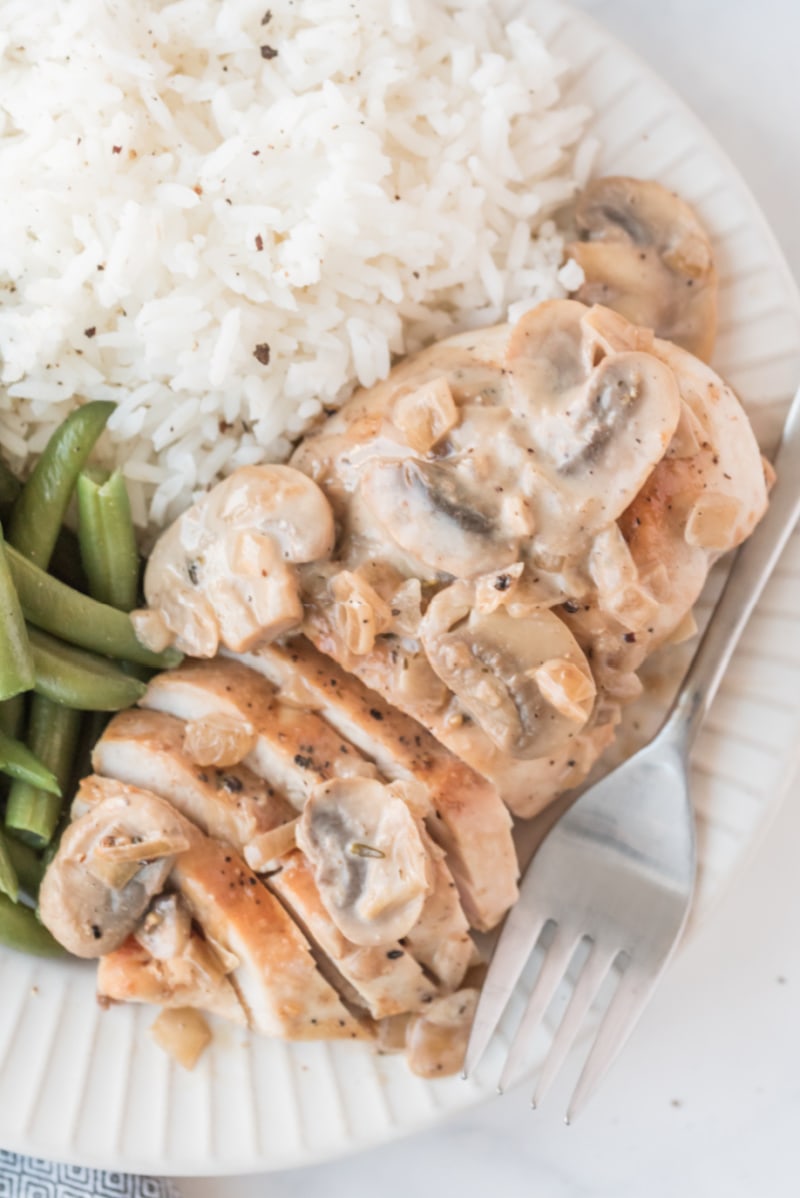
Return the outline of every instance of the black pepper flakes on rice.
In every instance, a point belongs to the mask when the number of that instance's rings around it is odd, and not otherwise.
[[[97,331],[95,326],[91,326],[84,330],[84,336],[90,339],[95,336]]]
[[[269,364],[270,360],[270,347],[268,343],[261,343],[256,345],[253,351],[253,355],[259,363],[265,366]]]
[[[268,61],[274,59],[278,54],[278,50],[269,45],[262,45],[260,48],[261,57]]]
[[[256,250],[259,252],[263,251],[264,245],[263,238],[261,234],[256,234],[255,238],[255,242]]]
[[[262,17],[260,22],[261,26],[266,26],[270,22],[272,18],[272,14],[271,10],[267,9]]]

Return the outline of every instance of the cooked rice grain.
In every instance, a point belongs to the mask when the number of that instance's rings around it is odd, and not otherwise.
[[[580,141],[587,112],[559,104],[561,66],[522,19],[504,27],[489,4],[436,0],[280,0],[264,27],[264,0],[136,0],[0,0],[0,381],[0,449],[22,470],[79,397],[117,400],[104,450],[126,470],[138,524],[157,526],[190,503],[192,494],[239,464],[281,458],[324,407],[339,403],[357,380],[367,386],[387,373],[392,358],[456,328],[490,323],[543,298],[564,295],[561,239],[546,216],[570,196],[588,167],[592,147]]]

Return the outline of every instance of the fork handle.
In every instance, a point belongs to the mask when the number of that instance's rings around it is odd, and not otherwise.
[[[800,388],[790,407],[774,463],[777,475],[767,512],[752,535],[738,552],[723,590],[664,725],[662,735],[673,736],[682,742],[688,753],[711,704],[739,639],[800,515]]]

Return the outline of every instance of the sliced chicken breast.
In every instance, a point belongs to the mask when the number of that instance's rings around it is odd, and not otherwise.
[[[245,764],[285,795],[297,809],[301,809],[315,786],[337,777],[356,775],[375,776],[375,768],[313,712],[302,711],[279,700],[275,690],[265,679],[238,662],[216,658],[211,661],[187,661],[178,669],[153,677],[141,702],[143,707],[163,712],[185,720],[195,720],[222,714],[238,719],[256,730],[256,745],[245,759]]]
[[[281,900],[307,934],[331,960],[340,974],[348,981],[375,1019],[407,1011],[417,1011],[436,996],[438,987],[426,978],[417,961],[397,943],[378,947],[362,947],[347,940],[338,930],[324,907],[307,861],[300,852],[295,851],[282,860],[282,868],[267,879],[267,885]]]
[[[210,836],[224,840],[240,850],[259,834],[295,818],[295,810],[283,795],[244,765],[235,765],[224,768],[197,765],[185,751],[184,741],[186,726],[183,721],[158,711],[132,709],[118,713],[110,722],[93,751],[92,764],[97,773],[152,791],[168,801]]]
[[[162,960],[156,958],[130,936],[119,948],[99,959],[97,975],[97,995],[101,1000],[148,1003],[170,1008],[190,1007],[210,1013],[237,1024],[247,1025],[246,1013],[231,982],[225,976],[211,983],[183,957]]]
[[[414,779],[427,787],[434,813],[427,823],[430,835],[444,850],[470,925],[481,931],[494,927],[517,899],[518,866],[511,834],[512,821],[493,784],[455,757],[424,728],[320,652],[306,639],[298,636],[285,646],[263,645],[240,659],[270,680],[285,701],[315,709],[325,721],[376,763],[381,773],[389,779]]]
[[[318,972],[308,943],[283,907],[230,847],[209,837],[167,803],[149,791],[94,775],[80,793],[89,810],[71,824],[47,873],[43,887],[43,918],[57,939],[62,939],[64,914],[57,907],[60,877],[66,867],[70,870],[73,894],[76,870],[83,869],[94,882],[92,852],[86,853],[80,827],[90,820],[113,836],[121,826],[132,832],[140,822],[161,820],[167,828],[179,827],[186,846],[172,858],[167,884],[180,894],[206,938],[237,963],[228,976],[244,1009],[249,1027],[260,1034],[294,1040],[343,1038],[369,1039],[371,1032],[344,1006],[338,994]],[[128,921],[127,932],[133,932],[142,916],[137,910]],[[114,886],[105,907],[114,911]],[[81,847],[80,861],[73,855],[75,846]]]
[[[129,710],[114,718],[96,747],[92,760],[100,772],[126,783],[146,787],[168,801],[209,835],[224,839],[243,855],[252,838],[292,819],[296,813],[289,803],[243,765],[225,770],[196,766],[183,750],[185,722],[157,711]],[[331,959],[342,978],[349,982],[348,997],[365,1006],[376,1019],[400,1011],[415,1011],[438,991],[425,977],[412,952],[395,945],[368,952],[349,942],[340,934],[321,901],[317,888],[301,854],[294,852],[282,859],[282,869],[268,883],[319,949]],[[461,937],[466,924],[463,914],[448,907],[449,919],[442,918],[441,901],[437,899],[435,935],[426,935],[426,918],[418,923],[425,965],[435,954],[429,943],[435,939],[437,956],[448,965],[448,976],[452,976],[453,962],[471,958],[471,941],[465,949]],[[159,985],[167,992],[174,979],[165,977],[165,963],[145,964],[140,953],[127,952],[102,974],[113,979],[117,990],[127,987],[152,992]],[[443,942],[448,935],[454,941],[449,946]],[[174,1005],[193,1005],[188,1000]],[[106,991],[111,998],[122,995]]]
[[[469,926],[458,896],[456,885],[442,850],[429,839],[427,845],[433,864],[434,885],[417,923],[401,942],[439,981],[445,992],[457,989],[469,968],[476,960],[476,949],[469,933]]]

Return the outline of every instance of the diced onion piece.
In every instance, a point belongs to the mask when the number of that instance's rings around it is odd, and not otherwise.
[[[390,608],[370,584],[353,572],[341,571],[330,580],[330,591],[334,600],[333,615],[334,626],[344,647],[356,656],[363,656],[372,650],[376,636],[389,628],[392,620]]]
[[[88,873],[110,889],[116,891],[120,891],[124,889],[137,873],[140,867],[138,862],[114,860],[92,853],[86,858],[85,867]]]
[[[138,864],[178,854],[187,850],[190,844],[185,836],[155,834],[151,836],[133,836],[129,833],[121,830],[112,829],[101,837],[93,846],[92,853],[95,858],[113,862],[128,862]]]
[[[573,663],[564,658],[553,658],[534,671],[534,678],[542,695],[549,704],[567,718],[582,725],[586,719],[585,703],[593,698],[593,687],[583,672]]]
[[[741,505],[735,497],[719,493],[709,493],[703,495],[695,504],[691,511],[686,525],[685,536],[687,543],[692,546],[711,550],[724,551],[732,547],[736,542],[736,531],[741,512]]]
[[[479,577],[475,583],[475,609],[482,614],[490,614],[502,606],[506,605],[519,589],[519,582],[524,570],[524,565],[521,561],[503,570]]]
[[[459,1071],[462,1066],[470,1029],[477,1004],[478,991],[471,988],[467,988],[434,1000],[424,1012],[412,1019],[407,1030],[407,1062],[412,1072],[419,1076],[431,1078],[451,1075]]]
[[[244,855],[247,865],[258,874],[277,867],[279,859],[296,848],[295,832],[298,820],[296,819],[257,835],[244,849]]]
[[[417,636],[421,615],[421,585],[419,580],[414,577],[405,581],[391,596],[390,608],[391,618],[391,631],[397,635]]]
[[[409,446],[418,452],[426,453],[458,423],[459,415],[446,377],[431,380],[416,389],[400,396],[393,405],[392,414],[393,423],[404,435]]]
[[[226,768],[240,763],[255,747],[257,740],[256,732],[249,723],[223,713],[215,713],[186,723],[183,744],[184,752],[198,765]]]
[[[200,1056],[212,1039],[212,1034],[208,1024],[202,1015],[193,1008],[163,1009],[149,1030],[158,1046],[187,1070],[192,1070]]]

